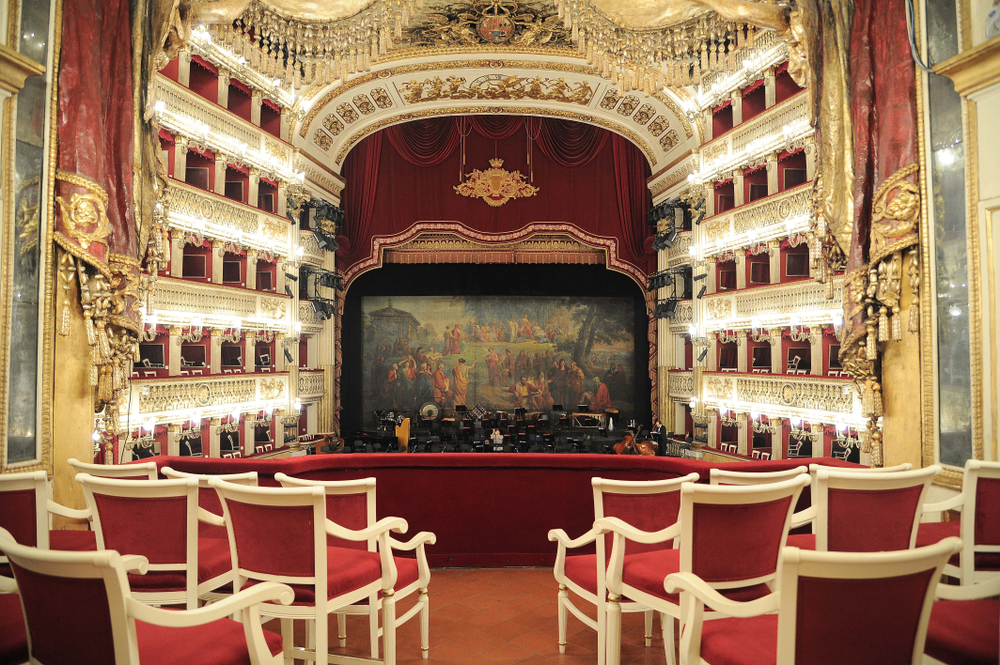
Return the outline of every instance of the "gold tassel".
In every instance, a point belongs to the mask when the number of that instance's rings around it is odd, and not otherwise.
[[[862,415],[866,417],[871,417],[874,407],[874,395],[871,386],[871,381],[866,382],[862,390]]]
[[[919,309],[916,303],[912,303],[909,308],[909,317],[908,328],[909,332],[914,333],[919,332]]]
[[[866,351],[866,358],[869,360],[874,360],[877,358],[876,347],[876,332],[873,326],[869,325],[867,328]]]
[[[98,373],[97,366],[91,363],[89,371],[89,385],[95,388],[98,384]]]
[[[877,382],[873,380],[872,385],[873,398],[872,407],[872,417],[877,418],[883,416],[883,403],[881,391],[881,385]]]
[[[893,308],[892,321],[892,339],[895,341],[902,341],[902,323],[900,315],[900,309],[898,306]]]
[[[92,318],[88,311],[85,317],[85,326],[88,340],[88,344],[93,348],[96,344],[96,334]]]
[[[878,342],[886,342],[889,338],[889,329],[887,313],[887,308],[881,307],[880,309],[878,323]]]

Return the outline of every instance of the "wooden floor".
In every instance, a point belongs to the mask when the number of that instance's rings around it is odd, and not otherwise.
[[[557,623],[557,586],[550,568],[504,568],[500,569],[434,569],[429,589],[431,611],[429,660],[421,660],[418,616],[412,619],[397,631],[397,662],[403,665],[470,664],[579,665],[597,663],[597,634],[570,615],[566,655],[559,655]],[[645,647],[642,614],[626,614],[623,618],[622,664],[665,664],[659,621],[654,621],[652,647]],[[332,652],[369,657],[367,617],[349,616],[347,648],[333,648]],[[332,618],[330,624],[331,643],[336,645],[336,619]],[[413,604],[410,599],[398,604],[400,615]],[[301,628],[296,628],[297,641],[301,640]],[[593,608],[581,603],[580,607],[593,612]]]

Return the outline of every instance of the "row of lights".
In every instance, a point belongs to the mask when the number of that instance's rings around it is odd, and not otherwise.
[[[783,126],[782,132],[750,141],[742,151],[727,155],[723,155],[709,163],[703,163],[701,170],[693,173],[688,176],[689,183],[697,185],[714,181],[719,173],[727,172],[787,145],[808,137],[814,134],[814,129],[809,123],[808,118],[804,117]]]
[[[289,243],[266,238],[261,233],[247,234],[241,231],[232,232],[230,228],[225,226],[208,222],[170,209],[167,215],[167,220],[171,226],[185,232],[196,234],[227,242],[231,242],[243,248],[254,249],[271,253],[280,256],[290,256]],[[304,254],[304,249],[301,245],[295,248],[295,259],[301,261]]]

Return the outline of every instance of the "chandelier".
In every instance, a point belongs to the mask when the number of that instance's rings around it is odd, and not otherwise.
[[[393,38],[400,38],[422,0],[375,0],[366,8],[349,17],[336,20],[303,19],[287,17],[261,0],[251,0],[248,7],[232,26],[220,24],[211,27],[211,36],[247,62],[249,66],[284,86],[296,87],[346,78],[350,74],[369,70],[372,62],[389,49]]]
[[[655,29],[634,29],[614,20],[595,7],[592,0],[555,0],[560,15],[586,60],[623,91],[639,90],[650,96],[665,86],[699,85],[703,74],[737,69],[736,49],[743,46],[747,38],[747,25],[727,21],[713,12],[706,12],[677,24]]]

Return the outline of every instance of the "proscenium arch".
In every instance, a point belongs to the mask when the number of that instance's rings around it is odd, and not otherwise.
[[[582,59],[563,56],[543,59],[535,54],[482,53],[471,51],[430,59],[426,57],[389,61],[358,77],[306,93],[295,110],[301,119],[292,134],[293,145],[338,175],[349,152],[362,138],[389,126],[427,117],[500,114],[547,117],[573,120],[597,126],[618,134],[638,147],[647,159],[653,180],[686,156],[700,143],[698,128],[683,111],[677,94],[669,90],[650,96],[634,91],[623,94]]]

